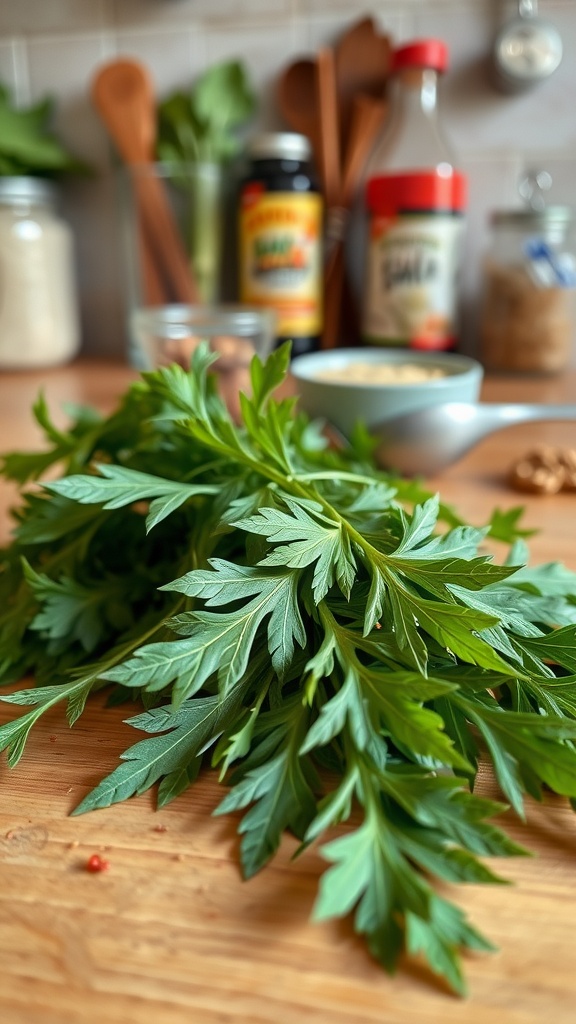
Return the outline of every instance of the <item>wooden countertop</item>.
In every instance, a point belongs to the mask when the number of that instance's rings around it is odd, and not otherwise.
[[[497,863],[496,870],[515,884],[509,886],[459,887],[451,893],[477,926],[499,946],[499,952],[465,957],[470,997],[462,1002],[413,963],[403,965],[392,980],[373,962],[349,923],[308,924],[322,862],[313,849],[291,864],[295,843],[287,837],[275,862],[247,884],[240,881],[234,821],[209,816],[218,799],[216,782],[210,775],[157,815],[151,794],[76,819],[67,814],[97,781],[116,766],[119,753],[134,741],[134,731],[121,723],[127,709],[106,710],[107,733],[101,734],[100,698],[95,699],[71,731],[58,708],[44,716],[33,732],[24,759],[13,772],[0,768],[0,940],[1,1020],[6,1024],[331,1024],[487,1024],[572,1024],[576,1019],[576,979],[573,960],[574,910],[576,898],[576,820],[564,801],[552,799],[530,808],[526,826],[508,815],[505,822],[510,834],[537,855]],[[430,483],[471,522],[482,523],[491,509],[526,505],[525,525],[541,529],[531,543],[533,561],[560,560],[576,571],[576,494],[531,498],[508,489],[505,475],[511,460],[538,441],[576,446],[576,423],[515,426],[482,442],[474,452]],[[30,417],[30,405],[42,386],[53,409],[63,402],[87,402],[109,410],[135,372],[122,366],[80,364],[45,372],[0,374],[0,450],[36,445],[39,437]],[[576,402],[576,371],[559,378],[487,380],[483,394],[487,400]],[[111,866],[108,872],[94,876],[83,870],[88,855],[103,851]],[[7,535],[6,511],[15,494],[3,483],[0,488],[1,529]],[[496,796],[488,774],[481,779],[480,791]],[[1,705],[0,721],[7,721],[14,711]]]

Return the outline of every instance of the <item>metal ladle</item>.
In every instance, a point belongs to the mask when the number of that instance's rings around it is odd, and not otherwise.
[[[547,78],[558,68],[562,58],[563,49],[561,37],[558,31],[552,24],[538,16],[538,0],[518,0],[518,15],[502,27],[496,38],[493,57],[497,84],[506,91],[522,91],[535,85]]]
[[[454,402],[424,407],[390,419],[370,428],[370,433],[380,441],[374,454],[380,465],[406,476],[433,475],[455,462],[486,436],[502,428],[530,421],[576,420],[576,405],[557,405],[509,403],[464,403]]]

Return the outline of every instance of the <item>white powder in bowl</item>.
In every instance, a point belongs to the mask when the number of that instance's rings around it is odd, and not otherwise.
[[[446,376],[446,372],[438,367],[428,367],[415,363],[393,363],[362,361],[358,360],[339,367],[329,368],[315,373],[315,379],[320,380],[366,385],[389,384],[393,385],[412,384],[419,383]]]

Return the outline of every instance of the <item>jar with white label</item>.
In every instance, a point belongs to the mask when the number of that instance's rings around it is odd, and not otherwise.
[[[438,77],[447,69],[447,46],[439,39],[419,39],[402,46],[393,53],[392,68],[393,101],[391,119],[368,162],[365,174],[363,260],[362,337],[365,344],[436,350],[451,349],[457,345],[458,278],[461,239],[466,205],[466,178],[456,167],[450,148],[442,133],[437,100]]]
[[[497,372],[554,373],[563,370],[570,362],[576,331],[576,251],[573,210],[565,206],[551,206],[540,209],[516,209],[495,211],[491,218],[491,243],[485,259],[483,298],[480,320],[480,356],[487,369]]]
[[[56,188],[46,179],[23,177],[0,177],[0,369],[11,369],[55,366],[69,361],[78,352],[80,336],[72,235],[70,228],[56,212]]]

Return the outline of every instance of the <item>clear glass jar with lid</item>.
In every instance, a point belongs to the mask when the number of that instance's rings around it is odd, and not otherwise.
[[[523,209],[496,211],[491,216],[491,244],[485,260],[483,298],[480,319],[480,356],[486,368],[493,371],[529,373],[555,373],[565,368],[570,362],[575,330],[576,251],[573,210],[565,206],[549,206],[541,209]]]
[[[54,366],[67,362],[77,354],[80,337],[72,233],[68,225],[59,215],[56,208],[57,190],[53,183],[45,179],[21,176],[0,178],[0,369],[11,369]]]

